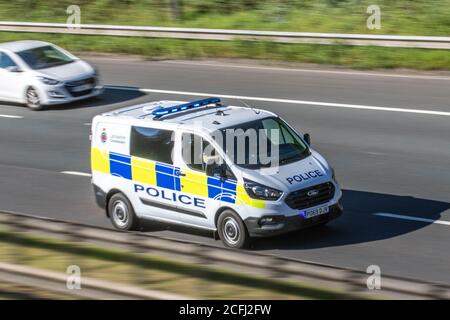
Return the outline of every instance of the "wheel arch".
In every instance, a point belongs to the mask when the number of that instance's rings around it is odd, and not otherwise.
[[[109,202],[112,196],[116,194],[121,193],[130,203],[132,205],[131,201],[129,199],[125,194],[125,193],[118,189],[114,188],[107,193],[106,198],[105,209],[106,215],[109,219],[110,215],[109,210]]]
[[[220,216],[225,210],[229,210],[232,211],[238,215],[242,220],[242,218],[237,211],[232,208],[228,206],[222,206],[224,207],[220,207],[216,212],[214,219],[214,224],[217,230],[218,226],[217,224]]]

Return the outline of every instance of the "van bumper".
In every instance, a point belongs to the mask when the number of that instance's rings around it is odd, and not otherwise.
[[[337,218],[343,214],[343,206],[339,201],[337,204],[330,206],[330,209],[328,213],[311,218],[305,219],[299,215],[293,216],[277,216],[276,224],[261,226],[259,222],[261,218],[250,217],[244,220],[244,222],[251,237],[264,237],[273,236],[290,232],[307,228],[322,224]]]
[[[97,185],[93,184],[94,193],[96,202],[99,207],[103,209],[107,208],[106,207],[106,200],[107,196],[105,192],[99,187]]]

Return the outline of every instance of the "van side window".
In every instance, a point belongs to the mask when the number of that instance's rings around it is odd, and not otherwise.
[[[211,145],[201,137],[197,135],[188,133],[182,133],[182,154],[183,160],[187,166],[191,169],[203,172],[206,172],[206,165],[203,160],[203,152],[207,146]]]
[[[133,126],[131,131],[130,154],[134,156],[169,164],[173,164],[172,156],[173,146],[174,146],[173,131],[152,128],[138,127]]]
[[[211,149],[210,143],[199,136],[194,134],[186,133],[182,133],[182,154],[183,160],[189,168],[195,170],[200,171],[205,173],[209,176],[214,176],[214,172],[220,164],[214,163],[208,166],[204,161],[203,156],[204,152],[210,153],[209,156],[215,156],[217,153],[215,149]],[[226,179],[236,180],[236,179],[230,168],[222,161],[225,169],[225,173]]]

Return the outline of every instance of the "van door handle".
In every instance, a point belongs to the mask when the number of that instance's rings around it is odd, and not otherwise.
[[[178,175],[182,177],[185,177],[187,175],[185,173],[181,172],[179,172]]]

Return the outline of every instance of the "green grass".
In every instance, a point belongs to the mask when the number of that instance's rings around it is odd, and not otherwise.
[[[258,59],[293,62],[336,65],[360,69],[401,68],[424,70],[450,70],[450,50],[411,49],[401,48],[362,47],[339,45],[278,44],[263,42],[255,42],[233,41],[229,42],[213,41],[138,38],[95,36],[87,36],[15,33],[0,32],[0,42],[28,39],[38,39],[52,42],[80,54],[94,52],[141,55],[148,59],[196,59],[219,58]]]
[[[68,17],[66,10],[69,5],[76,4],[81,7],[81,23],[195,27],[216,28],[351,33],[419,35],[450,36],[450,0],[276,0],[261,1],[251,0],[182,0],[181,18],[175,19],[169,0],[77,0],[22,0],[10,1],[0,0],[0,20],[55,22],[65,23]],[[24,39],[41,39],[50,41],[77,52],[99,52],[142,55],[149,59],[195,59],[218,58],[244,58],[307,63],[328,64],[363,69],[388,68],[406,68],[424,70],[450,70],[450,50],[436,50],[345,46],[339,45],[277,44],[261,42],[230,42],[114,37],[6,33],[0,32],[0,41]],[[376,4],[380,6],[382,17],[380,30],[368,30],[366,26],[367,15],[366,6]]]
[[[78,4],[81,9],[81,23],[90,23],[144,25],[173,26],[217,28],[275,30],[358,33],[375,33],[417,35],[435,35],[448,36],[450,28],[450,0],[268,0],[264,1],[248,0],[180,0],[182,11],[180,19],[175,19],[169,0],[77,0],[19,0],[11,1],[1,0],[0,5],[0,20],[43,21],[65,22],[67,18],[66,10],[69,5]],[[371,31],[366,28],[367,7],[374,4],[381,6],[382,26],[381,30]]]

